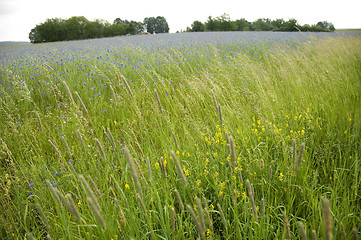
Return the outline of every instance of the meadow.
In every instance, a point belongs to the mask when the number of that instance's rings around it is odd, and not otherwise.
[[[5,239],[272,239],[357,239],[361,228],[361,144],[361,35],[357,33],[321,33],[221,32],[215,33],[190,33],[131,36],[0,48],[0,238]]]

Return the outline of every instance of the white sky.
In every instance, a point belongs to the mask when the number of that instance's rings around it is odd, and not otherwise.
[[[114,19],[118,17],[122,19],[133,20],[142,22],[145,17],[149,17],[164,16],[169,24],[170,32],[175,32],[190,27],[193,21],[198,20],[204,23],[209,16],[216,17],[225,13],[229,14],[231,20],[243,18],[249,21],[254,21],[259,18],[269,18],[273,20],[277,18],[282,18],[287,21],[290,18],[295,18],[301,24],[315,24],[319,21],[325,21],[332,22],[336,28],[361,28],[361,15],[360,10],[361,4],[360,0],[306,0],[300,1],[282,0],[182,0],[177,2],[168,0],[104,0],[98,1],[86,0],[0,0],[0,41],[29,41],[28,37],[29,31],[38,24],[43,22],[48,18],[68,18],[74,16],[84,16],[89,20],[102,19],[112,23]]]

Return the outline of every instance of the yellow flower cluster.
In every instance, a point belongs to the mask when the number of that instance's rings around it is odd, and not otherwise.
[[[202,140],[203,138],[205,142],[205,144],[210,146],[211,145],[217,145],[221,144],[222,145],[226,145],[227,143],[227,142],[223,134],[223,132],[220,126],[218,125],[216,126],[217,130],[213,137],[206,136],[204,133],[201,133]]]

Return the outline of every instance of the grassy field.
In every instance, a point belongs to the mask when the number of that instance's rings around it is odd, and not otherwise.
[[[7,239],[180,239],[357,239],[361,225],[361,144],[361,36],[313,35],[297,38],[277,38],[284,35],[265,36],[261,34],[253,39],[245,40],[226,33],[218,33],[201,41],[189,34],[125,37],[112,39],[45,44],[0,49],[1,58],[0,73],[0,187],[1,191],[0,238]]]

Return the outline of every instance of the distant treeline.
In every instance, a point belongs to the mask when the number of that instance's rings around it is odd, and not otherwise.
[[[290,32],[294,31],[311,32],[328,32],[335,31],[334,25],[326,21],[319,22],[314,25],[299,25],[296,19],[290,19],[287,21],[280,19],[272,20],[263,18],[257,20],[253,22],[250,22],[243,18],[234,21],[230,20],[229,14],[223,14],[223,15],[213,18],[210,15],[205,23],[198,21],[194,21],[191,26],[192,27],[187,27],[186,31],[189,32],[217,31],[285,31]]]
[[[68,19],[64,19],[56,18],[48,19],[43,23],[36,25],[29,34],[29,38],[32,43],[51,42],[58,41],[77,40],[97,38],[108,37],[132,34],[137,34],[145,32],[154,33],[169,33],[169,27],[165,18],[161,16],[156,17],[148,17],[142,22],[123,20],[116,18],[112,24],[106,21],[97,19],[94,21],[90,21],[82,16],[79,17],[75,16]]]

